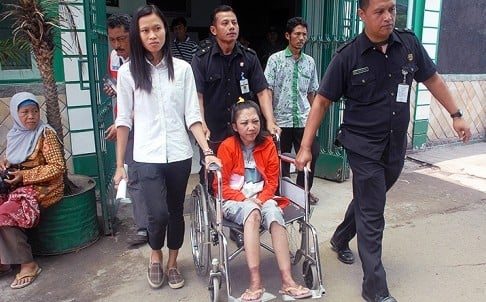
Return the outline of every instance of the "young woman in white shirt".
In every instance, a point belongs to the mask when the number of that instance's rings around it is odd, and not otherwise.
[[[115,122],[117,129],[117,164],[114,180],[115,184],[127,177],[123,165],[127,139],[130,128],[134,126],[134,143],[133,158],[141,166],[138,170],[141,186],[144,193],[148,211],[148,230],[149,244],[152,250],[146,276],[151,287],[158,288],[163,285],[166,273],[170,288],[181,288],[185,283],[177,265],[177,256],[184,239],[184,229],[183,206],[188,179],[190,174],[193,151],[186,128],[191,131],[199,144],[204,149],[206,164],[213,162],[220,163],[208,146],[203,131],[195,83],[191,67],[186,61],[171,57],[169,30],[166,18],[156,6],[147,5],[138,9],[132,20],[129,37],[131,48],[130,62],[121,66],[118,72],[117,95],[117,117]],[[162,248],[165,243],[169,250],[164,274]]]

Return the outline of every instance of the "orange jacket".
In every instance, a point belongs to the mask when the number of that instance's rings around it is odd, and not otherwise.
[[[242,192],[231,188],[229,184],[229,179],[232,174],[245,175],[244,166],[244,158],[240,141],[236,136],[231,136],[223,141],[219,147],[217,154],[223,164],[222,171],[223,200],[227,200],[244,201],[246,198]],[[264,202],[274,197],[278,186],[280,169],[279,157],[274,143],[272,137],[268,135],[263,143],[255,147],[253,155],[257,169],[261,174],[264,181],[263,191],[258,194],[257,198]],[[217,192],[217,180],[213,184],[214,191]]]

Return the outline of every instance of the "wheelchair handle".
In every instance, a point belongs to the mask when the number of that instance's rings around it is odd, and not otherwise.
[[[220,169],[221,169],[219,165],[215,163],[210,163],[212,164],[209,164],[208,170],[211,171],[215,172],[216,171],[220,171]]]
[[[287,163],[289,163],[295,166],[295,159],[296,155],[291,153],[281,153],[280,156],[281,160]],[[304,167],[304,172],[306,176],[309,172],[309,169],[305,166]]]

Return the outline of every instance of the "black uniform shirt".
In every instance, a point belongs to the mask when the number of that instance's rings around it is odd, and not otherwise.
[[[362,155],[374,159],[380,159],[386,146],[392,144],[397,147],[401,154],[406,146],[406,138],[410,115],[410,107],[409,103],[410,87],[405,102],[397,102],[397,92],[399,83],[405,83],[410,86],[414,78],[418,82],[425,81],[436,72],[435,66],[426,51],[411,31],[394,30],[389,39],[386,54],[376,49],[374,45],[363,32],[345,45],[338,49],[329,66],[320,85],[318,93],[332,101],[338,101],[343,95],[345,104],[343,122],[337,139],[344,147]]]
[[[233,104],[237,102],[240,96],[256,101],[256,94],[268,87],[263,71],[255,52],[251,49],[244,47],[238,42],[230,55],[224,55],[216,42],[212,45],[199,51],[192,60],[192,67],[194,74],[198,93],[203,94],[203,101],[205,120],[211,133],[211,140],[215,141],[219,141],[231,134],[230,117],[230,109]],[[250,93],[243,94],[240,87],[240,80],[247,79],[248,81]]]

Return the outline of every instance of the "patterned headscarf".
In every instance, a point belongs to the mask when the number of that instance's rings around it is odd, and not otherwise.
[[[45,129],[48,128],[55,132],[53,128],[41,120],[40,119],[35,129],[30,130],[25,127],[20,120],[18,113],[19,105],[26,100],[32,101],[39,106],[39,104],[36,98],[32,93],[26,92],[20,92],[13,96],[10,103],[10,113],[14,122],[12,129],[7,133],[7,144],[6,153],[7,159],[10,164],[19,164],[25,161],[33,152],[41,134],[45,135]]]

